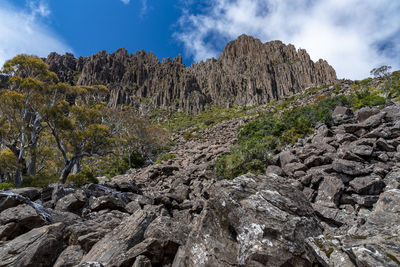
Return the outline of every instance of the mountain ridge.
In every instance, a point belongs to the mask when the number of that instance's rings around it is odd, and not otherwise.
[[[299,92],[309,87],[317,87],[334,83],[338,80],[335,71],[325,60],[320,60],[314,63],[304,49],[296,49],[292,44],[286,45],[279,41],[274,41],[263,43],[258,39],[246,35],[242,35],[228,43],[217,59],[213,58],[186,66],[182,63],[182,57],[166,58],[161,61],[151,52],[147,53],[143,50],[130,55],[126,49],[121,48],[111,54],[101,51],[89,57],[82,57],[76,58],[71,54],[60,55],[56,53],[52,53],[44,60],[59,77],[61,81],[79,85],[87,85],[102,84],[110,88],[109,104],[114,107],[121,105],[131,105],[135,107],[142,113],[147,113],[156,108],[178,110],[190,113],[198,113],[204,110],[207,105],[226,106],[238,105],[247,106],[267,103]]]

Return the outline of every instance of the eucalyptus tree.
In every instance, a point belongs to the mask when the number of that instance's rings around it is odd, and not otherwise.
[[[22,178],[23,173],[28,175],[36,173],[36,158],[37,146],[40,135],[45,126],[42,121],[41,110],[48,93],[53,91],[57,85],[58,81],[57,75],[49,70],[47,65],[38,56],[18,55],[4,64],[2,71],[3,75],[8,75],[8,86],[0,90],[0,108],[1,118],[5,120],[3,124],[0,142],[3,147],[7,147],[15,154],[19,166],[16,171],[15,178],[15,183],[17,187],[21,186]],[[26,158],[29,153],[29,159]]]
[[[62,97],[57,100],[46,108],[43,114],[46,124],[50,129],[55,141],[56,145],[62,156],[64,166],[60,176],[60,182],[65,183],[70,173],[75,173],[79,172],[82,159],[86,157],[91,157],[95,155],[103,156],[112,152],[114,145],[115,137],[109,126],[104,124],[105,111],[107,108],[106,103],[102,101],[105,97],[108,91],[104,86],[93,86],[89,87],[73,86],[69,86],[65,92],[65,96],[72,95],[75,100],[73,104],[65,100],[67,97]]]

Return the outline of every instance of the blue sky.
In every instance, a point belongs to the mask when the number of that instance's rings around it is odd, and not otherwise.
[[[37,54],[44,57],[53,50],[60,53],[72,52],[77,56],[89,56],[101,50],[112,52],[121,47],[125,47],[132,53],[142,49],[152,52],[161,59],[167,57],[174,57],[181,53],[187,65],[211,57],[217,57],[226,43],[243,33],[259,38],[264,42],[279,39],[286,43],[292,43],[298,48],[305,48],[311,56],[312,60],[325,59],[336,69],[339,78],[361,79],[367,77],[372,68],[383,65],[391,65],[395,69],[400,69],[400,1],[396,0],[229,0],[180,0],[176,1],[166,0],[0,0],[0,64],[19,53]]]

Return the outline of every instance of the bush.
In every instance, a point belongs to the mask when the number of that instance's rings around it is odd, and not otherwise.
[[[35,175],[27,176],[23,177],[22,186],[25,187],[35,187],[44,188],[51,184],[55,183],[59,183],[59,178],[60,176],[56,174],[47,174],[39,173]]]
[[[232,179],[236,177],[246,173],[251,172],[255,174],[262,174],[265,170],[265,166],[261,160],[257,159],[246,160],[245,156],[239,152],[234,152],[229,155],[225,155],[220,157],[215,161],[213,165],[214,169],[218,176],[224,177],[226,179]]]
[[[167,153],[165,154],[164,154],[158,157],[154,164],[156,165],[162,163],[164,161],[168,161],[176,158],[176,155],[171,153]]]
[[[191,132],[195,131],[192,129],[197,129],[199,130],[207,128],[217,124],[223,121],[229,120],[236,117],[240,117],[247,116],[248,114],[249,107],[241,107],[238,106],[229,108],[221,107],[210,107],[206,110],[198,114],[194,115],[189,114],[182,112],[174,111],[170,112],[159,110],[154,110],[151,116],[153,122],[161,122],[162,126],[166,128],[172,132],[177,132],[190,129]]]
[[[67,179],[67,183],[78,187],[82,186],[86,184],[93,183],[97,184],[99,182],[97,178],[90,172],[80,172],[82,173],[74,174],[70,174]]]
[[[244,126],[239,134],[237,148],[233,149],[230,155],[223,156],[216,160],[214,164],[214,169],[218,175],[227,179],[231,179],[247,172],[260,173],[265,171],[265,167],[275,153],[279,152],[281,148],[289,144],[293,144],[300,138],[302,138],[312,133],[317,123],[322,122],[328,125],[333,124],[332,113],[335,107],[339,105],[346,106],[351,106],[352,98],[347,96],[335,96],[337,97],[324,98],[317,104],[287,109],[280,113],[276,112],[266,112]]]
[[[15,185],[13,183],[3,182],[1,183],[0,184],[0,190],[11,189],[11,188],[15,188]]]
[[[379,95],[380,91],[378,90],[373,91],[369,89],[364,89],[359,91],[358,91],[353,95],[352,100],[352,106],[357,109],[364,107],[371,107],[375,106],[384,105],[386,101],[385,98]]]
[[[105,170],[104,175],[108,177],[112,177],[126,173],[130,168],[137,168],[141,167],[145,164],[145,160],[143,156],[143,155],[136,151],[135,151],[130,154],[130,160],[128,156],[111,158],[111,164],[109,164],[106,168],[106,172]]]

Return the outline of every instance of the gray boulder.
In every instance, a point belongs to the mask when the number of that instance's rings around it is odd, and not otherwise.
[[[352,117],[353,113],[352,112],[349,108],[341,106],[337,106],[334,110],[332,114],[332,117],[335,123],[340,124],[338,123],[342,123],[348,120]]]
[[[53,266],[54,267],[72,267],[78,265],[80,261],[83,256],[84,252],[80,246],[78,245],[71,245],[66,248],[59,256]]]
[[[0,246],[0,257],[2,266],[17,266],[21,267],[26,266],[37,266],[39,267],[52,266],[59,254],[63,251],[66,246],[66,244],[63,239],[63,232],[65,228],[64,223],[58,223],[34,229],[8,242],[4,245]]]
[[[380,112],[380,110],[376,108],[364,107],[355,112],[355,115],[358,121],[361,122],[365,121],[365,120],[374,115]]]
[[[385,184],[381,177],[377,176],[371,175],[372,176],[358,177],[349,182],[350,185],[354,190],[357,194],[366,195],[376,195],[380,194],[385,186]]]
[[[269,176],[259,176],[248,174],[236,178],[231,181],[222,181],[216,184],[211,193],[211,197],[195,224],[186,244],[179,249],[172,266],[229,266],[233,265],[254,266],[281,266],[285,265],[296,266],[312,265],[313,259],[305,252],[304,241],[306,237],[318,235],[321,231],[319,224],[309,203],[302,193],[290,185],[283,179],[273,175]]]
[[[363,164],[358,162],[341,159],[337,159],[333,161],[332,166],[335,171],[339,173],[342,173],[347,174],[353,176],[365,175],[371,173],[373,170],[369,168]]]
[[[30,206],[26,204],[22,204],[15,207],[7,209],[0,213],[0,239],[7,240],[12,239],[17,236],[27,232],[33,229],[44,225],[46,222],[36,211],[35,209]]]
[[[144,237],[144,234],[148,226],[155,218],[155,214],[150,212],[140,210],[123,220],[120,225],[94,245],[88,253],[82,258],[81,264],[88,262],[97,262],[107,266],[113,261],[136,245],[142,242]],[[135,257],[130,259],[132,264],[134,263]]]

